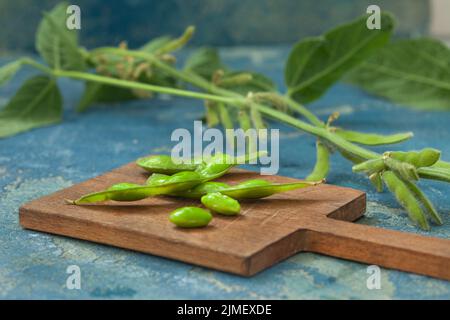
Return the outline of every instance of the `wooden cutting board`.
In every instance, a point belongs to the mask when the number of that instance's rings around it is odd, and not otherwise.
[[[108,173],[28,203],[20,207],[20,224],[25,228],[77,238],[139,251],[245,276],[250,276],[301,251],[313,252],[450,280],[450,240],[421,236],[352,223],[364,214],[366,202],[365,194],[361,191],[330,185],[325,185],[292,191],[265,199],[242,202],[242,214],[235,217],[229,217],[216,215],[208,227],[197,229],[179,229],[168,221],[168,215],[174,209],[187,205],[200,205],[199,201],[157,197],[131,203],[112,202],[100,205],[76,206],[65,204],[65,199],[75,199],[84,194],[102,190],[114,183],[123,182],[143,183],[149,175],[132,163]],[[259,173],[235,169],[220,180],[231,184],[256,177]],[[290,182],[296,179],[277,176],[267,176],[263,178],[276,182]]]

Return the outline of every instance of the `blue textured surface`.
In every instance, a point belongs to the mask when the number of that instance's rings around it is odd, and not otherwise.
[[[381,290],[367,290],[367,265],[306,253],[301,253],[249,279],[231,275],[153,256],[21,229],[18,223],[18,208],[23,203],[95,176],[149,153],[169,152],[171,147],[170,136],[173,129],[181,127],[192,128],[192,122],[202,116],[202,102],[174,98],[135,102],[119,105],[99,106],[79,116],[73,110],[82,88],[81,84],[64,79],[60,83],[64,93],[66,110],[64,124],[33,131],[0,141],[0,298],[221,298],[267,298],[284,299],[313,298],[352,299],[418,298],[423,299],[450,298],[450,283],[417,275],[382,269]],[[415,149],[427,146],[440,148],[450,161],[450,132],[448,128],[450,113],[439,112],[431,113],[412,111],[371,97],[354,88],[340,84],[311,107],[324,119],[334,111],[340,111],[342,115],[337,124],[349,129],[386,133],[413,130],[416,138],[396,148]],[[350,164],[338,156],[334,156],[330,183],[357,188],[368,192],[368,213],[359,223],[412,232],[420,232],[411,225],[405,214],[387,193],[376,194],[365,178],[351,173]],[[280,174],[300,178],[308,173],[314,162],[314,139],[304,133],[283,127],[280,146],[281,168]],[[222,51],[225,60],[237,68],[249,68],[264,72],[282,86],[282,64],[288,51],[284,48],[250,49],[235,48]],[[442,213],[445,221],[444,226],[433,228],[429,235],[445,238],[450,237],[450,212],[449,185],[427,182],[423,187]],[[67,267],[73,264],[80,266],[82,274],[82,290],[65,289]],[[31,71],[25,70],[12,83],[0,91],[0,104],[4,103]]]
[[[79,0],[72,3],[80,6],[82,15],[81,43],[89,48],[97,46],[117,44],[126,39],[131,47],[140,46],[151,39],[164,33],[177,36],[190,24],[197,25],[197,32],[191,43],[198,45],[261,45],[293,43],[306,36],[318,35],[326,30],[363,14],[369,5],[377,4],[384,10],[393,12],[400,22],[397,27],[397,33],[406,36],[427,33],[430,12],[428,0],[301,0],[163,0],[156,1],[140,0]],[[0,31],[0,51],[33,51],[35,30],[40,19],[42,11],[51,9],[60,0],[1,0],[0,5],[0,20],[2,24]]]

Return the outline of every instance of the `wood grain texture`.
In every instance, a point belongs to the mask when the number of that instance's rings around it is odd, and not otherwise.
[[[106,174],[25,204],[20,209],[20,224],[25,228],[77,238],[139,251],[245,276],[250,276],[301,251],[310,251],[333,256],[446,279],[450,279],[450,241],[388,230],[352,223],[365,213],[365,194],[361,191],[329,185],[325,185],[292,191],[256,201],[243,201],[241,215],[234,217],[216,215],[207,228],[193,229],[181,229],[168,222],[168,214],[176,208],[187,205],[200,205],[200,201],[158,197],[131,203],[111,202],[97,205],[75,206],[65,204],[64,199],[75,199],[86,193],[102,190],[114,183],[123,182],[144,183],[148,174],[132,163]],[[236,169],[220,180],[233,183],[257,177],[258,173]],[[264,178],[276,182],[290,182],[296,179],[277,176],[267,176]]]

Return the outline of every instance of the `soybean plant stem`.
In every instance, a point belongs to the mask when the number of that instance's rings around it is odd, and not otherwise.
[[[31,59],[27,58],[23,58],[22,63],[27,64],[45,73],[55,77],[64,77],[74,79],[94,82],[131,89],[136,89],[202,100],[209,100],[227,104],[232,107],[245,108],[249,108],[249,101],[241,95],[217,87],[196,76],[192,77],[187,73],[181,72],[156,59],[160,65],[164,65],[164,70],[176,77],[202,89],[206,90],[211,93],[203,93],[153,85],[132,81],[124,80],[83,72],[74,71],[54,70]],[[250,105],[255,108],[262,114],[268,117],[309,133],[326,140],[333,144],[339,148],[359,157],[367,160],[376,158],[382,156],[377,153],[350,142],[325,128],[322,122],[306,109],[302,111],[303,115],[310,113],[309,119],[313,124],[308,123],[267,106],[254,102],[250,102]],[[431,168],[421,169],[417,170],[422,178],[435,179],[437,169]],[[285,97],[287,103],[295,108],[299,108],[294,101]]]

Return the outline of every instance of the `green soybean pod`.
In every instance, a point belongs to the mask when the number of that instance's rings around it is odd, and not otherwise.
[[[170,176],[168,175],[157,173],[153,173],[155,174],[150,175],[146,182],[147,185],[159,185],[163,183],[166,183]]]
[[[212,219],[212,216],[209,211],[203,209],[198,207],[183,207],[175,210],[170,214],[169,219],[174,224],[179,227],[186,228],[192,228],[203,227],[207,226]]]
[[[411,220],[418,224],[422,229],[426,230],[430,229],[428,222],[419,202],[403,180],[398,177],[394,172],[390,171],[386,171],[382,174],[382,178],[388,188],[394,195],[400,204],[404,207],[408,214]]]
[[[374,187],[376,188],[377,192],[381,193],[382,191],[383,193],[383,184],[381,176],[382,175],[378,172],[374,173],[369,176],[369,179]]]
[[[167,179],[162,185],[166,184],[170,184],[174,185],[173,191],[183,190],[187,190],[201,183],[204,179],[201,175],[194,171],[182,171],[184,172],[179,172],[172,175],[168,178]]]
[[[335,128],[335,133],[348,141],[360,144],[374,146],[399,143],[409,139],[414,136],[412,132],[401,133],[390,135],[383,135],[367,133],[358,132],[345,130],[339,128]]]
[[[132,183],[119,183],[114,185],[113,185],[108,188],[107,191],[124,191],[123,193],[119,192],[112,195],[109,200],[120,201],[133,201],[140,200],[146,198],[146,193],[139,190],[137,190],[133,192],[126,192],[126,190],[134,189],[135,188],[140,187],[140,185]]]
[[[384,162],[387,167],[393,171],[398,173],[403,179],[408,180],[413,180],[415,181],[419,180],[419,176],[417,170],[417,168],[413,165],[407,162],[404,162],[396,160],[386,153],[383,157]]]
[[[376,158],[378,159],[374,159],[368,160],[353,166],[352,168],[353,172],[366,172],[370,174],[377,172],[383,171],[386,167],[386,166],[382,158]]]
[[[441,161],[438,161],[432,166],[436,168],[446,169],[450,170],[450,162],[448,162],[440,160]]]
[[[437,163],[441,155],[441,151],[431,148],[426,148],[420,151],[411,151],[407,152],[399,151],[388,152],[387,155],[394,159],[402,162],[406,162],[418,168],[423,167],[428,167],[433,165]]]
[[[169,195],[176,196],[186,198],[196,199],[200,199],[203,195],[210,193],[218,192],[222,190],[230,188],[230,185],[227,184],[222,182],[211,181],[207,181],[198,185],[191,189],[172,193]]]
[[[328,149],[323,143],[318,140],[316,144],[316,163],[314,168],[310,175],[305,179],[308,181],[318,181],[322,180],[326,178],[328,174],[330,165],[329,162],[330,153]]]
[[[141,200],[148,197],[152,195],[153,190],[149,190],[139,185],[131,183],[119,183],[110,187],[103,191],[92,193],[85,195],[74,201],[70,200],[67,200],[68,203],[77,205],[84,204],[94,203],[111,200],[118,201],[136,201]]]
[[[437,167],[423,167],[418,169],[419,176],[422,178],[433,180],[441,181],[450,183],[450,169],[448,169]]]
[[[209,128],[210,127],[214,127],[218,125],[220,121],[219,120],[219,114],[217,106],[218,105],[214,102],[206,100],[204,104],[205,104],[206,122]]]
[[[93,203],[110,200],[121,201],[136,201],[153,196],[170,194],[177,191],[188,190],[203,182],[203,178],[196,172],[187,171],[175,174],[169,177],[165,182],[158,185],[141,185],[125,183],[121,183],[113,186],[103,191],[93,193],[85,195],[74,201],[70,201],[70,203],[78,205],[83,204]]]
[[[404,181],[407,186],[420,202],[422,204],[426,211],[432,219],[436,224],[441,225],[443,224],[443,221],[439,214],[432,203],[428,198],[417,185],[410,181]]]
[[[240,210],[240,205],[238,201],[234,199],[219,192],[209,193],[201,197],[201,201],[204,206],[214,212],[225,215],[235,215],[239,214]]]
[[[255,179],[246,181],[230,188],[221,190],[220,193],[224,194],[238,200],[243,199],[257,199],[266,197],[270,196],[274,194],[307,187],[314,186],[320,183],[314,182],[304,181],[292,183],[280,184],[273,184],[265,180],[259,179]]]
[[[193,171],[197,169],[198,164],[192,163],[184,163],[176,164],[169,155],[154,155],[152,156],[146,157],[138,159],[136,162],[137,165],[146,170],[153,173],[172,174],[179,172],[186,171]]]

